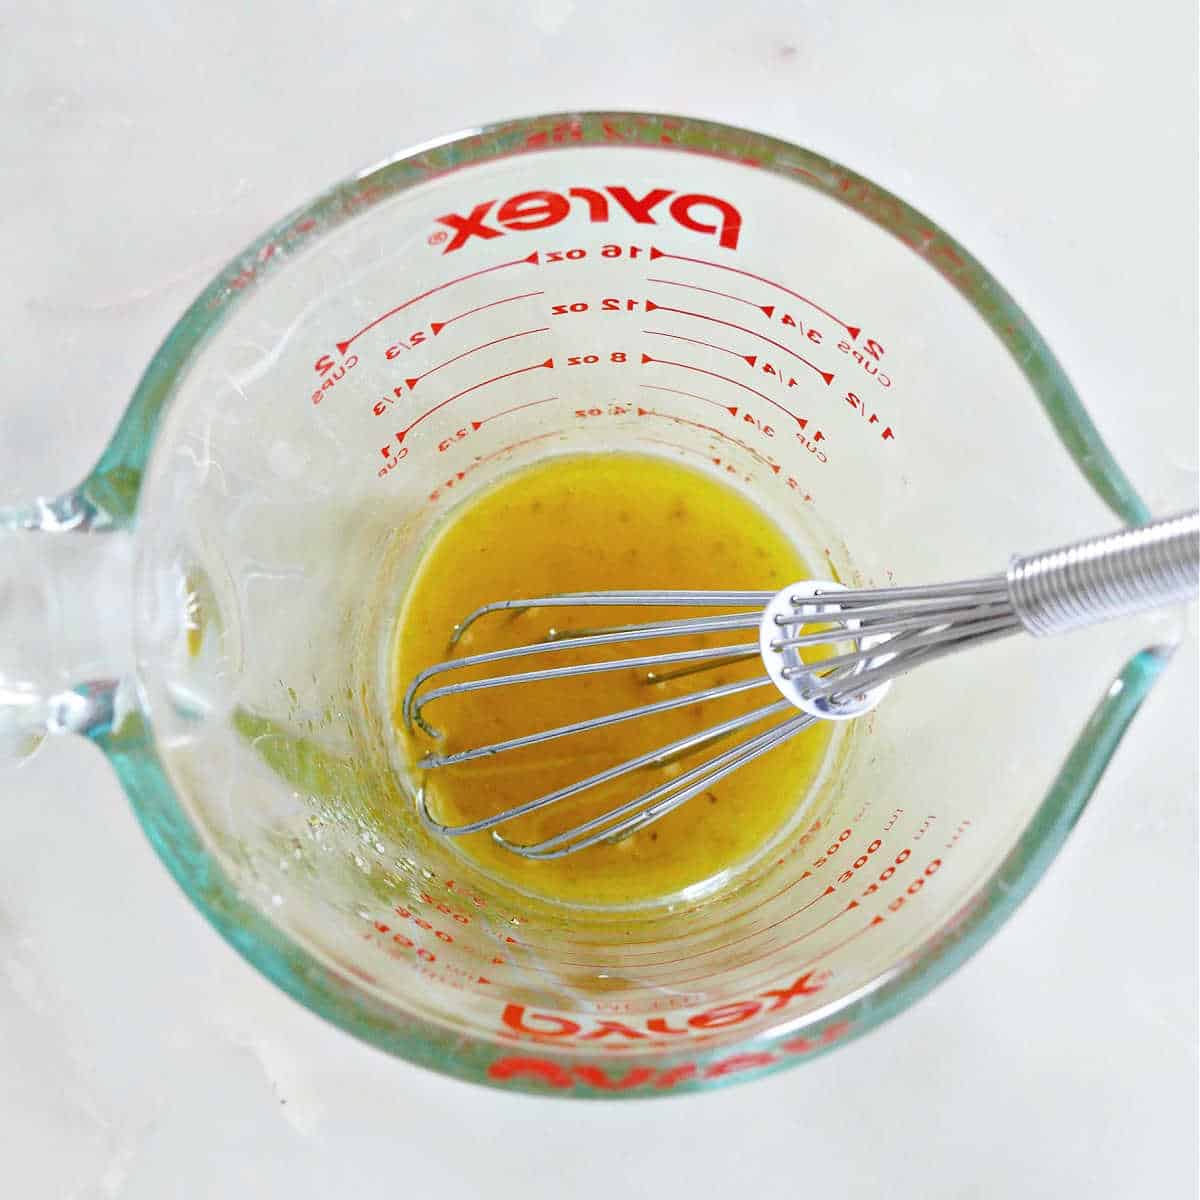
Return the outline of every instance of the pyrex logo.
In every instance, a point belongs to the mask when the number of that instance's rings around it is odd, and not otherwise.
[[[612,1038],[619,1042],[681,1036],[693,1037],[752,1019],[761,1012],[777,1012],[787,1007],[793,1000],[819,994],[830,980],[829,971],[809,971],[800,976],[789,986],[762,991],[756,998],[723,1004],[679,1021],[664,1017],[642,1018],[624,1021],[600,1020],[580,1015],[575,1020],[558,1014],[533,1011],[518,1003],[507,1003],[502,1014],[503,1036],[521,1035],[534,1041],[584,1042]]]
[[[828,1025],[816,1037],[793,1037],[776,1048],[737,1053],[702,1065],[694,1061],[661,1068],[638,1066],[624,1069],[613,1063],[581,1063],[568,1066],[546,1058],[524,1055],[507,1055],[493,1061],[488,1068],[488,1078],[501,1083],[515,1081],[559,1089],[572,1088],[602,1092],[623,1092],[651,1088],[661,1092],[685,1084],[722,1078],[745,1071],[759,1071],[796,1056],[801,1056],[825,1049],[851,1031],[851,1024],[845,1020]]]
[[[694,232],[716,236],[721,248],[736,249],[743,219],[735,206],[723,199],[703,193],[674,194],[671,189],[653,188],[639,198],[624,186],[607,186],[602,189],[574,187],[564,193],[542,190],[519,193],[500,203],[491,200],[478,204],[465,216],[453,213],[436,218],[439,224],[449,227],[454,233],[444,246],[443,254],[458,250],[473,238],[488,240],[504,236],[506,232],[544,229],[557,225],[571,214],[573,201],[581,202],[591,223],[607,223],[614,206],[638,224],[658,225],[657,216],[667,215],[680,226]]]

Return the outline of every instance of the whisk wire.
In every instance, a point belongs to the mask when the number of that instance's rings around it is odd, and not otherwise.
[[[633,590],[614,590],[576,593],[565,593],[537,598],[506,600],[480,606],[455,627],[451,634],[450,645],[452,649],[472,625],[484,616],[505,612],[515,615],[538,608],[559,607],[591,607],[655,606],[761,608],[774,593],[758,591],[671,590],[665,591]]]
[[[754,657],[759,653],[757,644],[722,646],[670,653],[541,669],[527,672],[496,676],[444,686],[424,693],[414,711],[419,712],[435,700],[445,697],[501,687],[615,671],[638,670],[674,663],[701,663],[704,669],[710,669],[730,660]]]
[[[910,651],[902,651],[897,647],[887,656],[889,660],[878,667],[855,672],[853,667],[841,669],[846,673],[819,684],[804,687],[805,694],[812,698],[837,698],[851,692],[868,691],[931,661],[959,651],[968,645],[1001,638],[1020,631],[1020,622],[1015,620],[1009,621],[997,621],[978,629],[950,631],[950,638],[941,644],[921,646]],[[884,658],[889,643],[885,642],[882,646],[862,653],[868,663],[873,655]]]
[[[626,641],[650,640],[666,636],[681,636],[757,628],[760,619],[754,614],[689,620],[651,622],[629,627],[619,627],[583,636],[538,642],[449,660],[431,666],[416,675],[407,688],[402,703],[402,713],[409,730],[415,724],[432,737],[437,737],[441,734],[422,719],[421,711],[425,703],[417,701],[418,692],[431,679],[448,672],[465,670],[542,653],[594,648]]]
[[[540,860],[556,858],[587,848],[602,841],[622,839],[661,819],[723,778],[813,724],[816,719],[805,714],[794,717],[619,806],[541,842],[529,845],[512,842],[495,833],[493,838],[506,849],[526,857]]]
[[[458,836],[485,831],[540,810],[552,804],[610,782],[636,770],[653,767],[697,750],[728,735],[792,708],[787,700],[779,700],[760,708],[737,716],[710,728],[690,734],[665,746],[652,749],[602,771],[489,817],[461,825],[451,825],[438,822],[429,811],[425,788],[420,789],[419,808],[426,823],[441,834]]]
[[[424,769],[450,766],[543,743],[554,739],[587,732],[625,721],[644,718],[687,706],[725,698],[753,689],[771,685],[766,675],[708,689],[567,724],[475,748],[444,755],[432,753],[422,758],[419,764]]]

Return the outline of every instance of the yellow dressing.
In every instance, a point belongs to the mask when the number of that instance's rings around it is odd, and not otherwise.
[[[762,675],[758,655],[663,682],[647,682],[647,670],[622,670],[483,691],[432,701],[424,715],[441,739],[405,732],[399,708],[407,684],[421,669],[447,658],[450,631],[484,602],[571,592],[619,589],[776,589],[812,573],[779,528],[741,495],[707,474],[652,456],[607,454],[554,459],[511,476],[451,514],[423,555],[397,623],[394,654],[394,721],[410,763],[432,748],[449,753]],[[660,900],[707,881],[717,883],[753,858],[792,818],[819,773],[830,743],[830,726],[821,723],[718,781],[656,823],[622,840],[547,862],[527,861],[497,846],[487,832],[455,838],[455,847],[485,872],[527,892],[576,905],[630,905]],[[781,700],[770,683],[750,691],[435,771],[413,773],[425,783],[434,817],[450,825],[476,821],[740,714]],[[763,722],[681,758],[649,767],[506,824],[499,831],[513,842],[533,843],[623,803],[769,727]],[[543,640],[551,632],[705,615],[728,609],[546,607],[522,613],[490,616],[471,626],[453,653],[457,657]],[[748,629],[542,654],[435,680],[430,685],[553,666],[723,645],[754,646],[758,631]],[[769,718],[772,725],[796,713],[791,710]]]

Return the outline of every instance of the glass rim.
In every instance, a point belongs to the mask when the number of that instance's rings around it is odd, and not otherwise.
[[[1080,815],[1111,756],[1170,653],[1166,647],[1149,647],[1132,657],[1099,701],[1020,838],[948,925],[857,991],[803,1017],[710,1051],[630,1054],[611,1060],[625,1076],[652,1067],[642,1086],[590,1086],[571,1073],[583,1060],[545,1045],[505,1044],[425,1020],[357,985],[353,971],[332,968],[245,901],[201,842],[157,757],[152,731],[138,711],[92,734],[112,762],[151,844],[186,895],[218,932],[257,969],[299,1002],[341,1028],[390,1053],[451,1076],[517,1091],[573,1096],[632,1097],[702,1090],[771,1073],[859,1036],[912,1004],[966,961],[1001,926],[1037,882]],[[966,250],[906,202],[831,160],[779,139],[706,120],[640,112],[604,111],[548,114],[482,126],[414,146],[333,186],[268,229],[220,271],[175,324],[147,367],[107,447],[76,495],[97,517],[97,525],[134,525],[139,491],[159,420],[190,361],[254,284],[286,263],[289,254],[396,194],[455,170],[515,155],[587,146],[639,146],[707,155],[765,170],[827,194],[904,242],[956,288],[1009,350],[1081,475],[1113,512],[1130,525],[1148,520],[1148,511],[1103,441],[1051,350],[1010,296]],[[670,1089],[654,1083],[669,1076]]]

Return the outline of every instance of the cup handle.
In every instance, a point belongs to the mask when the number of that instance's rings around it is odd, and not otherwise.
[[[94,737],[110,728],[122,681],[132,680],[134,658],[132,609],[133,539],[130,530],[76,491],[52,500],[39,500],[20,508],[0,508],[0,767],[27,760],[50,733],[75,732]]]

